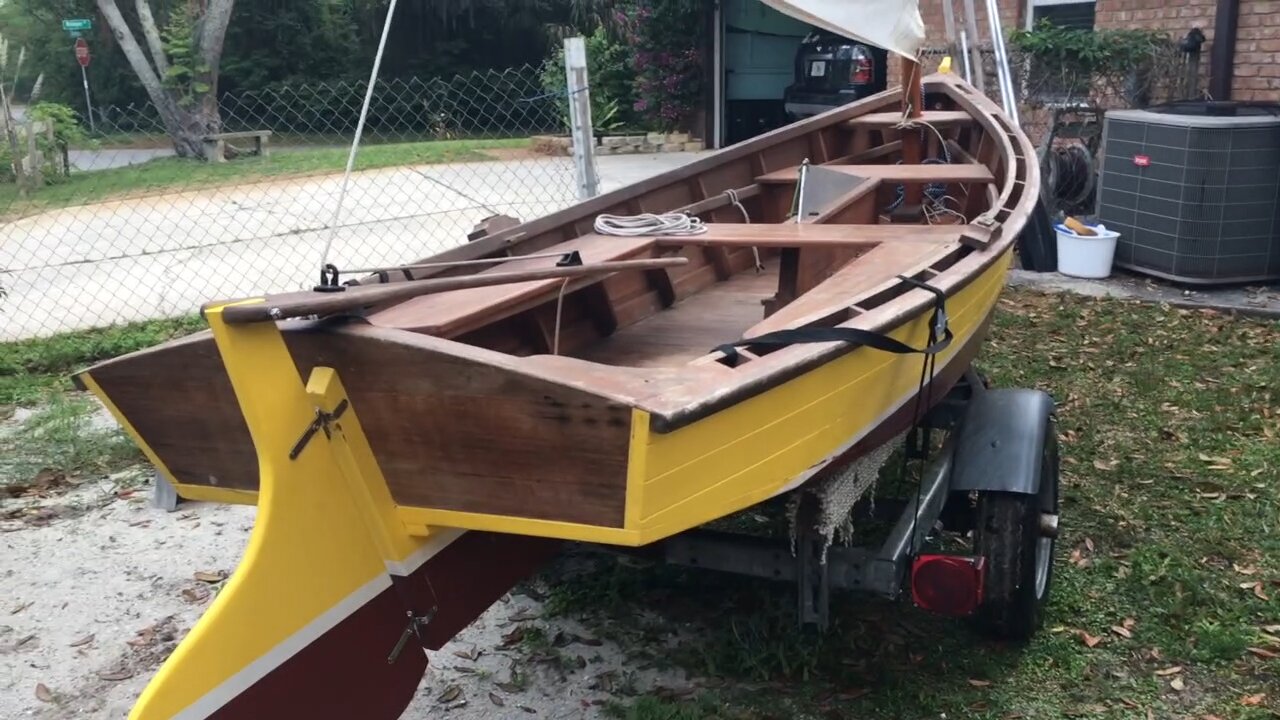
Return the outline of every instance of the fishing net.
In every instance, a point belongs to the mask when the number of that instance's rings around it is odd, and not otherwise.
[[[816,503],[814,529],[823,539],[821,562],[825,563],[829,547],[836,539],[847,545],[854,531],[851,514],[852,508],[864,495],[873,490],[883,467],[895,450],[902,445],[906,433],[904,432],[830,476],[807,484],[792,494],[787,506],[792,552],[796,552],[799,510],[805,495],[812,497]]]

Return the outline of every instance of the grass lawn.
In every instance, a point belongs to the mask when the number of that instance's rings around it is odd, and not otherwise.
[[[252,156],[217,164],[171,157],[159,158],[135,165],[98,171],[74,173],[67,182],[45,187],[28,198],[19,198],[15,184],[0,185],[0,218],[15,218],[44,210],[161,191],[180,191],[287,177],[341,173],[345,167],[348,152],[346,148],[290,149],[275,151],[268,159]],[[493,158],[486,150],[528,147],[528,139],[455,140],[361,146],[355,169],[364,170],[395,166],[488,160]]]
[[[102,406],[88,394],[75,392],[68,375],[91,363],[139,350],[205,327],[200,317],[145,322],[24,341],[0,343],[0,486],[33,484],[43,475],[71,476],[118,471],[143,460],[140,452],[121,430],[99,421]],[[21,406],[33,412],[20,423],[8,423]]]
[[[981,364],[997,385],[1041,387],[1057,398],[1063,449],[1063,529],[1047,626],[1026,648],[986,642],[961,622],[930,617],[908,607],[845,597],[833,598],[833,629],[824,636],[796,629],[793,588],[709,573],[609,562],[568,582],[554,582],[553,604],[636,649],[636,664],[677,665],[712,687],[691,697],[659,693],[612,705],[613,717],[641,720],[829,718],[915,720],[930,718],[1164,718],[1261,720],[1280,714],[1280,324],[1229,318],[1222,314],[1008,290]]]

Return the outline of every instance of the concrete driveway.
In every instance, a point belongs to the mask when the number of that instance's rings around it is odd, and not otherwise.
[[[340,176],[323,176],[192,191],[50,211],[0,227],[0,285],[8,295],[0,300],[0,340],[12,340],[110,324],[192,313],[206,300],[302,288],[314,284],[327,240],[334,238],[328,261],[347,267],[395,265],[464,243],[466,234],[481,218],[499,211],[530,220],[576,202],[574,171],[568,158],[533,158],[513,160],[390,168],[353,174],[336,232],[327,229],[341,193]],[[693,161],[701,153],[601,157],[598,162],[604,191],[615,189]]]

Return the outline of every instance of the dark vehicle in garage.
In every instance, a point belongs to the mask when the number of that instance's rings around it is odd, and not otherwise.
[[[816,31],[805,37],[797,50],[794,65],[794,82],[784,92],[784,110],[791,120],[815,115],[884,90],[887,85],[887,51],[824,31]]]

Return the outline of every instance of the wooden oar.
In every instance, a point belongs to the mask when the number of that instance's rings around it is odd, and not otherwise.
[[[227,306],[221,315],[227,323],[237,324],[279,320],[348,311],[382,303],[397,302],[428,294],[464,289],[542,280],[603,275],[630,270],[652,270],[687,265],[688,259],[683,257],[655,258],[595,263],[533,270],[483,273],[465,276],[430,279],[371,286],[350,286],[340,292],[297,292],[266,296],[262,302]]]

